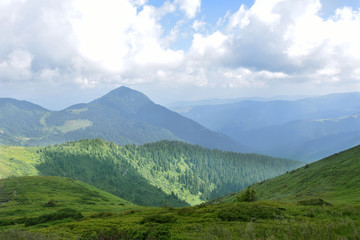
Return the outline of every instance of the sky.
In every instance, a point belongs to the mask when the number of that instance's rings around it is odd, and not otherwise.
[[[176,101],[218,98],[269,97],[284,95],[322,95],[337,92],[349,92],[360,91],[360,0],[225,0],[221,1],[209,0],[68,0],[56,1],[34,0],[0,0],[0,98],[7,97],[30,101],[52,110],[59,110],[80,102],[89,102],[120,86],[125,86],[141,91],[157,103],[166,105]]]

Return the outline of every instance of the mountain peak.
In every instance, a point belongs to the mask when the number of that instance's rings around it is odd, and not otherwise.
[[[109,107],[115,108],[124,112],[129,113],[136,113],[139,109],[145,105],[154,103],[147,97],[147,96],[142,93],[127,87],[122,86],[109,92],[109,93],[98,99],[92,102],[93,103],[98,104],[105,105]]]

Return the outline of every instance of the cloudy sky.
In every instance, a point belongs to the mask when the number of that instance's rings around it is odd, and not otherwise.
[[[79,102],[88,102],[103,95],[114,88],[124,85],[142,91],[157,103],[166,104],[177,101],[210,98],[234,98],[254,96],[270,97],[280,95],[321,95],[334,92],[360,91],[360,0],[223,0],[69,0],[56,1],[34,0],[0,0],[0,97],[9,97],[31,101],[51,109],[60,109]]]

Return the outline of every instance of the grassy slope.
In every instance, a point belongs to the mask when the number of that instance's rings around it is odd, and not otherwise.
[[[120,211],[136,205],[116,196],[89,185],[73,179],[60,177],[38,176],[32,176],[30,177],[14,177],[0,180],[0,220],[5,219],[16,219],[26,217],[35,217],[42,214],[54,212],[60,209],[67,208],[72,208],[82,212],[86,215],[96,212],[103,211]],[[56,207],[44,207],[51,199],[55,200]]]
[[[74,221],[50,222],[31,227],[27,227],[22,224],[11,226],[0,227],[0,239],[6,240],[23,239],[116,239],[248,239],[358,239],[358,227],[360,223],[360,208],[355,206],[336,206],[332,207],[316,206],[297,206],[293,204],[272,202],[257,202],[253,203],[236,203],[213,205],[199,205],[194,207],[180,208],[136,208],[124,211],[101,212],[85,216],[82,220]]]
[[[40,163],[40,156],[36,151],[40,148],[32,147],[34,148],[26,147],[8,146],[4,146],[0,145],[0,179],[5,178],[11,176],[32,176],[40,174],[35,167],[35,165]]]
[[[80,220],[67,220],[56,222],[51,222],[30,227],[26,227],[22,224],[0,227],[0,239],[117,239],[358,239],[360,222],[360,204],[357,200],[356,181],[358,170],[357,159],[360,149],[357,147],[305,167],[293,172],[257,185],[257,190],[260,198],[270,198],[274,193],[265,193],[266,189],[273,192],[277,190],[282,201],[267,201],[214,204],[183,208],[161,208],[139,207],[128,205],[112,195],[105,195],[110,201],[102,201],[101,197],[88,199],[93,191],[80,186],[89,186],[67,178],[51,177],[30,177],[5,179],[0,181],[0,190],[7,193],[5,203],[0,204],[0,219],[4,219],[36,216],[47,212],[49,208],[43,206],[50,198],[59,199],[58,203],[61,208],[70,206],[79,210],[86,217]],[[333,206],[300,206],[295,202],[286,200],[296,199],[296,195],[302,188],[310,190],[313,195],[302,195],[297,198],[320,196],[327,200],[332,200]],[[316,181],[322,188],[326,182],[330,194],[318,193],[302,176]],[[348,191],[344,191],[348,186],[342,177],[345,173],[352,177],[350,184],[355,184]],[[295,184],[294,189],[282,186],[272,189],[270,183],[276,184]],[[284,195],[281,188],[287,188],[292,194]],[[38,184],[34,179],[42,179]],[[29,201],[31,196],[35,197],[33,201]],[[323,182],[324,174],[328,179]],[[90,201],[96,204],[86,204]],[[294,176],[291,181],[289,175]],[[120,207],[118,203],[126,205]],[[8,203],[9,198],[14,199]],[[335,176],[335,180],[330,175]]]
[[[282,175],[257,184],[254,186],[260,199],[277,200],[289,200],[293,201],[297,200],[313,198],[320,198],[333,203],[353,203],[360,204],[360,146],[358,146],[336,154]],[[224,202],[229,202],[236,201],[236,195],[228,195],[221,200]]]

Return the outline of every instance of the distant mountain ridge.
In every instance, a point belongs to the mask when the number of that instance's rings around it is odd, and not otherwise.
[[[180,140],[210,148],[216,148],[224,150],[241,151],[249,151],[249,149],[227,136],[212,131],[189,119],[152,102],[148,97],[141,93],[126,87],[120,87],[100,98],[86,104],[77,104],[60,111],[51,111],[29,102],[10,99],[0,99],[0,144],[33,146],[60,143],[71,140],[76,140],[92,138],[100,138],[120,144],[140,144],[162,140]]]
[[[188,117],[213,130],[227,135],[241,143],[249,146],[259,153],[305,161],[314,161],[330,155],[334,153],[354,146],[360,144],[360,93],[345,93],[341,94],[332,94],[319,97],[315,97],[292,101],[277,100],[264,102],[260,101],[243,101],[231,104],[198,106],[188,108],[188,111],[181,112],[184,116]]]

